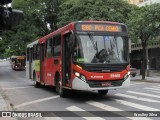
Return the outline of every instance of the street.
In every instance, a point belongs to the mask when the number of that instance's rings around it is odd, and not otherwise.
[[[33,81],[26,79],[25,75],[25,71],[16,71],[12,70],[9,61],[0,62],[0,87],[3,91],[3,94],[15,112],[16,111],[74,111],[72,112],[79,111],[88,111],[88,113],[93,115],[93,117],[86,117],[84,116],[75,119],[86,119],[88,120],[91,119],[102,120],[106,118],[98,116],[96,117],[91,113],[89,111],[128,111],[126,112],[133,111],[160,111],[160,84],[151,82],[133,81],[131,79],[131,87],[124,89],[110,90],[106,96],[101,96],[95,92],[83,92],[77,91],[72,94],[72,96],[65,98],[61,98],[55,91],[53,87],[49,87],[35,88],[33,85]],[[71,120],[76,118],[73,117],[56,117],[57,120],[66,119]],[[145,118],[144,119],[158,119],[158,117],[151,117]],[[132,118],[128,116],[126,119],[138,119],[138,117]],[[124,119],[123,117],[119,118],[111,117],[111,119]],[[47,117],[42,119],[49,120],[51,118]],[[144,118],[139,118],[142,119]]]

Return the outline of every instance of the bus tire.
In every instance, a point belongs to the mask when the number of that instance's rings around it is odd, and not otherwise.
[[[102,95],[103,96],[107,94],[108,92],[108,90],[98,90],[99,95]]]
[[[41,83],[39,82],[37,82],[35,71],[33,75],[33,80],[35,88],[40,88],[41,87]]]
[[[56,90],[60,96],[61,97],[67,97],[67,89],[63,88],[62,83],[61,79],[60,81],[60,76],[57,77]]]

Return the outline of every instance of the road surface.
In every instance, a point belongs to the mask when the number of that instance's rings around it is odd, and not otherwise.
[[[0,62],[0,87],[5,99],[6,99],[13,109],[13,111],[48,111],[48,114],[44,113],[46,115],[42,118],[38,118],[38,120],[67,120],[75,120],[75,116],[77,120],[97,120],[114,119],[118,120],[131,119],[135,120],[136,119],[143,119],[147,120],[154,119],[159,119],[156,115],[151,112],[159,111],[158,113],[160,114],[160,83],[155,83],[136,81],[131,81],[131,87],[124,89],[110,90],[106,96],[101,96],[95,92],[76,92],[71,96],[67,98],[62,98],[58,96],[53,87],[34,88],[33,81],[27,79],[25,75],[25,71],[15,71],[11,69],[9,62],[5,61],[6,62]],[[20,118],[20,120],[34,120],[37,118]],[[52,118],[54,113],[53,111],[60,111],[55,115],[60,114],[56,117]],[[148,114],[155,116],[153,117],[146,117],[144,116]],[[124,117],[113,117],[117,115],[126,116]],[[136,117],[136,115],[143,116],[143,117]],[[132,116],[134,113],[134,117],[130,116],[130,112]],[[75,112],[77,111],[85,111],[83,112]],[[102,111],[99,114],[98,111]],[[126,113],[128,115],[122,115]],[[110,114],[111,116],[106,117]],[[106,111],[111,111],[111,113],[109,112]],[[103,117],[100,115],[104,115]]]

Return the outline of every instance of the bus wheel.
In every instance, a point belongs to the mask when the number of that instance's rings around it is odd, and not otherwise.
[[[34,72],[33,79],[35,88],[37,88],[41,87],[41,83],[39,82],[37,82],[35,73]]]
[[[56,90],[60,96],[61,97],[66,97],[67,95],[67,91],[64,87],[63,89],[62,82],[62,80],[61,82],[59,75],[57,79],[59,79],[56,81],[58,81],[56,85]]]
[[[98,90],[99,95],[106,95],[108,92],[108,90]]]

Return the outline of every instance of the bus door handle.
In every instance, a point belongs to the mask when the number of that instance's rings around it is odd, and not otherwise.
[[[58,59],[57,59],[55,60],[54,61],[54,65],[58,65]]]

